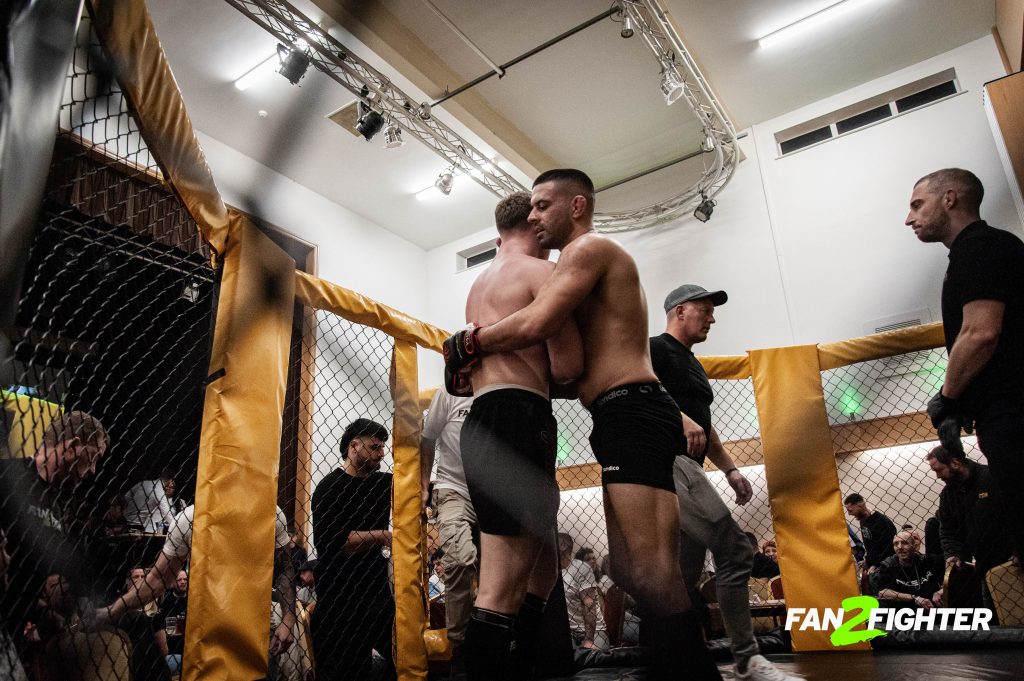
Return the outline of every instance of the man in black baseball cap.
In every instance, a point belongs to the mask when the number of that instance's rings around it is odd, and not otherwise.
[[[752,563],[752,552],[749,542],[703,470],[704,458],[709,458],[724,475],[735,494],[736,504],[747,504],[752,496],[751,486],[725,449],[711,422],[711,406],[714,396],[705,371],[692,351],[692,346],[706,340],[714,319],[715,308],[726,303],[729,298],[724,291],[709,291],[696,284],[685,284],[673,290],[665,299],[666,332],[650,339],[652,364],[658,379],[676,402],[682,415],[686,440],[686,455],[675,457],[673,477],[680,509],[680,562],[685,584],[695,605],[701,601],[697,585],[707,549],[711,550],[715,560],[717,593],[720,609],[736,665],[736,678],[751,681],[790,679],[761,655],[754,635],[748,600],[748,584]]]

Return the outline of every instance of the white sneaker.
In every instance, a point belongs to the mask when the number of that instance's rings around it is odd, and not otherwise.
[[[735,674],[736,679],[754,681],[802,681],[802,677],[794,676],[785,673],[774,666],[771,662],[761,655],[755,655],[749,660],[746,672],[742,674],[736,669]]]

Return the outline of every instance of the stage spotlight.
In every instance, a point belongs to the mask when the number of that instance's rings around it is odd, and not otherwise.
[[[632,18],[628,14],[624,14],[624,18],[620,32],[620,36],[625,39],[631,38],[634,34],[634,24]]]
[[[662,74],[661,89],[666,101],[666,105],[672,105],[683,93],[684,86],[675,69],[670,65],[664,69]]]
[[[355,129],[369,142],[381,129],[385,123],[383,116],[379,113],[375,111],[361,101],[358,101],[357,108],[358,119],[355,125]]]
[[[284,44],[278,44],[277,49],[280,65],[278,72],[286,78],[291,84],[296,85],[304,76],[310,64],[310,58],[307,53],[297,47],[289,49]]]
[[[392,149],[400,147],[404,144],[401,128],[400,129],[393,121],[384,128],[384,147],[387,149]]]
[[[446,169],[439,175],[434,184],[435,187],[443,194],[447,196],[451,193],[454,181],[454,175],[450,169]]]
[[[709,198],[705,195],[701,193],[702,200],[695,210],[693,214],[695,218],[702,222],[706,222],[711,218],[716,202]]]

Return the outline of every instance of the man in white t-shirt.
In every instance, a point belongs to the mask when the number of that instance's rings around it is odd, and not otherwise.
[[[561,568],[571,635],[575,644],[580,647],[607,650],[610,646],[600,601],[597,578],[591,565],[585,561],[573,558],[574,541],[570,535],[559,532],[558,536],[559,562]]]
[[[142,481],[133,486],[127,494],[124,506],[124,516],[129,525],[141,527],[142,531],[150,533],[159,533],[164,531],[164,526],[169,528],[175,520],[170,499],[173,494],[175,487],[173,475],[168,469],[162,471],[159,479]]]
[[[424,421],[421,443],[421,500],[425,509],[428,504],[429,487],[436,449],[438,462],[433,498],[437,514],[437,525],[443,554],[440,560],[445,574],[446,624],[455,662],[459,658],[475,596],[473,584],[477,581],[478,553],[473,538],[478,531],[478,522],[466,484],[460,449],[460,436],[463,424],[473,402],[473,397],[456,397],[439,388],[434,395]]]
[[[190,504],[175,518],[168,531],[164,545],[153,567],[146,575],[144,580],[128,590],[110,605],[96,610],[95,617],[98,622],[111,621],[115,623],[127,612],[141,607],[160,598],[168,587],[174,584],[178,574],[190,556],[195,507]],[[270,653],[275,656],[285,651],[293,641],[293,631],[295,623],[295,593],[294,570],[290,557],[286,517],[278,506],[275,521],[275,587],[278,592],[284,614],[281,622],[274,628],[271,639]]]

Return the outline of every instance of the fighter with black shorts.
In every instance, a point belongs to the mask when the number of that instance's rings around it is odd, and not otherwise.
[[[589,439],[596,458],[602,469],[602,485],[606,486],[611,483],[634,483],[675,492],[672,469],[675,457],[686,454],[685,439],[678,408],[660,382],[621,385],[606,391],[594,400],[589,407],[593,420],[593,428]]]

